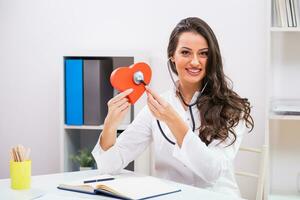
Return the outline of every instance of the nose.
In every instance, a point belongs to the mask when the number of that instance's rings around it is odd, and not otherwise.
[[[198,66],[200,63],[198,59],[198,56],[196,55],[194,55],[191,61],[192,66]]]

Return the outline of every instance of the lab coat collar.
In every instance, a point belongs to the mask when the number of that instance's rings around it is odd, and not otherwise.
[[[179,97],[178,97],[177,92],[179,86],[179,82],[177,79],[176,83],[177,84],[173,86],[173,95],[178,98],[181,98]],[[195,102],[196,101],[198,96],[200,93],[200,91],[196,91],[193,96],[190,102],[186,102],[190,104],[191,104]]]

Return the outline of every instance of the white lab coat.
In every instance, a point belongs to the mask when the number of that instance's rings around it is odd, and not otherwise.
[[[162,135],[160,131],[155,118],[146,105],[135,118],[135,119],[128,127],[117,139],[115,145],[106,151],[101,148],[98,141],[92,152],[97,164],[98,168],[101,173],[117,173],[125,167],[130,162],[139,156],[152,141],[154,143],[155,171],[157,177],[163,178],[191,185],[198,187],[205,188],[239,197],[240,193],[235,179],[234,172],[233,161],[235,157],[242,140],[243,135],[246,130],[245,125],[242,120],[234,130],[237,135],[237,139],[233,145],[226,147],[230,142],[229,140],[218,145],[219,141],[214,141],[207,146],[199,138],[197,129],[200,125],[199,112],[195,105],[192,109],[196,125],[196,130],[194,133],[191,127],[188,131],[183,140],[181,148],[176,144],[172,146]],[[192,127],[192,122],[189,110],[185,111],[179,99],[176,95],[175,88],[163,94],[162,97],[172,105],[174,109],[178,112],[182,119]],[[177,142],[165,123],[160,122],[165,133],[172,141]],[[195,92],[191,102],[195,101],[199,92]]]

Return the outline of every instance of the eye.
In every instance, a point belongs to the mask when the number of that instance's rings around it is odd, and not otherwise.
[[[185,56],[189,55],[190,52],[186,50],[182,50],[184,51],[181,51],[181,53],[184,57]]]
[[[199,53],[200,57],[207,58],[208,56],[208,51],[203,51]]]

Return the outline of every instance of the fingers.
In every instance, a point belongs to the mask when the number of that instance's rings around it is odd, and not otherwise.
[[[121,106],[127,102],[127,104],[129,100],[126,98],[124,98],[116,102],[111,104],[110,107],[116,107],[116,108]]]
[[[118,107],[117,106],[116,111],[121,112],[122,112],[128,108],[130,107],[130,103],[128,102],[126,102],[124,103]]]
[[[157,109],[150,103],[149,104],[149,100],[147,103],[148,107],[151,112],[155,117],[160,117],[158,115],[159,113]]]
[[[160,99],[159,95],[157,93],[156,95],[156,91],[155,93],[149,86],[145,86],[145,87],[148,92],[148,93],[152,94],[152,96],[156,99]]]
[[[149,87],[147,86],[145,86],[146,90],[147,90],[147,94],[151,94],[153,99],[155,99],[158,103],[164,107],[167,106],[167,102],[161,98],[158,94]]]
[[[129,89],[128,89],[122,92],[114,97],[110,100],[109,99],[108,105],[113,104],[124,98],[132,92],[133,92],[133,89],[131,88]]]
[[[159,111],[163,109],[164,109],[157,100],[155,100],[151,93],[147,93],[148,98],[148,102],[154,109],[155,107],[155,110]]]
[[[107,104],[108,106],[109,114],[110,112],[113,116],[122,114],[124,112],[130,108],[130,104],[128,98],[125,97],[130,94],[133,90],[134,89],[129,89],[117,95],[113,98],[109,100]]]
[[[110,105],[109,108],[109,112],[113,114],[114,115],[118,115],[125,110],[130,107],[130,103],[129,103],[127,98],[124,98],[114,104]]]
[[[126,108],[125,106],[125,108],[121,110],[121,114],[126,113],[127,113],[130,108],[130,104],[128,104]]]

